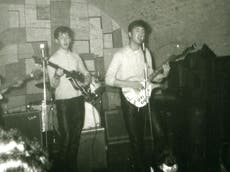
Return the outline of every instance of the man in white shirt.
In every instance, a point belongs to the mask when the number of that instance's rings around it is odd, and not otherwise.
[[[137,91],[143,89],[144,87],[142,83],[147,78],[153,74],[152,59],[149,50],[144,47],[144,52],[142,48],[146,35],[147,23],[142,20],[136,20],[131,22],[128,27],[129,45],[121,49],[115,53],[107,71],[105,80],[108,85],[117,87],[122,88],[131,88]],[[145,118],[148,113],[147,104],[143,107],[137,107],[129,102],[123,94],[121,94],[121,106],[123,111],[126,128],[128,132],[131,144],[131,151],[134,162],[134,172],[142,172],[146,171],[146,169],[143,157],[144,146],[143,142],[144,136],[144,126]],[[169,65],[164,65],[164,73],[160,74],[156,77],[154,81],[160,81],[168,75]]]
[[[59,139],[59,147],[57,161],[54,165],[54,171],[69,172],[77,172],[77,156],[80,138],[81,131],[83,127],[84,117],[85,112],[84,103],[84,97],[81,91],[74,88],[71,81],[70,81],[66,71],[70,71],[80,72],[83,76],[84,80],[81,84],[82,87],[84,87],[90,83],[91,78],[89,73],[85,67],[81,59],[78,54],[72,53],[70,47],[71,47],[72,39],[73,34],[70,28],[63,26],[59,26],[54,32],[55,42],[59,45],[59,49],[50,57],[49,61],[59,66],[58,68],[52,67],[48,67],[48,71],[50,82],[51,87],[55,88],[55,100],[57,111],[58,126],[60,135]]]

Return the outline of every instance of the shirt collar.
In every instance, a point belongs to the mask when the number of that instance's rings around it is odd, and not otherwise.
[[[136,54],[136,53],[140,53],[142,51],[140,46],[140,48],[139,49],[135,50],[134,50],[131,48],[130,47],[128,44],[127,48],[128,50]]]
[[[70,54],[70,51],[66,51],[60,48],[58,51],[58,53],[63,54]]]

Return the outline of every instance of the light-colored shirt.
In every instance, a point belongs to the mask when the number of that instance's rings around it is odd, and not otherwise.
[[[87,75],[89,74],[82,61],[79,55],[69,51],[67,52],[61,49],[60,48],[57,52],[50,57],[49,61],[55,64],[68,71],[78,71],[82,73],[83,75]],[[81,96],[82,94],[80,91],[75,89],[72,85],[68,78],[67,79],[66,74],[65,73],[62,77],[61,75],[60,81],[58,85],[55,89],[55,98],[56,100],[61,99],[69,99],[75,97]],[[54,76],[55,72],[56,69],[52,67],[48,66],[48,73],[50,81],[51,87],[55,87],[54,85],[55,80]]]
[[[115,53],[111,62],[108,68],[105,79],[107,84],[113,86],[114,86],[114,83],[115,79],[123,80],[127,80],[134,81],[132,80],[139,81],[143,81],[145,78],[145,67],[146,65],[143,52],[141,48],[137,50],[133,50],[128,46],[126,46]],[[152,59],[150,53],[148,49],[146,49],[147,68],[147,72],[148,76],[153,73],[152,63]]]

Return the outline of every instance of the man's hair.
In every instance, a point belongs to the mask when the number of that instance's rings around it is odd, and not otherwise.
[[[134,29],[133,28],[137,27],[141,27],[144,28],[145,32],[149,32],[150,27],[149,26],[145,21],[141,20],[135,20],[131,22],[128,26],[128,32],[130,32]]]
[[[64,26],[60,26],[56,28],[54,32],[54,38],[57,39],[58,39],[59,33],[67,33],[70,37],[72,40],[73,36],[73,31],[68,27]]]
[[[0,129],[0,171],[9,172],[31,172],[29,171],[44,172],[49,171],[51,165],[48,159],[48,153],[44,150],[42,148],[37,140],[30,140],[23,136],[18,130],[14,129],[6,130]]]

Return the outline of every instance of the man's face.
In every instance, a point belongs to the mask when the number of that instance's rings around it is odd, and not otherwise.
[[[71,40],[71,39],[68,33],[59,33],[57,40],[56,38],[56,43],[58,43],[61,48],[65,50],[68,50],[70,48]]]
[[[131,31],[130,33],[129,31],[129,35],[130,41],[131,41],[137,44],[140,44],[144,41],[145,37],[145,30],[143,27],[139,26],[136,26],[138,27],[134,27]]]

